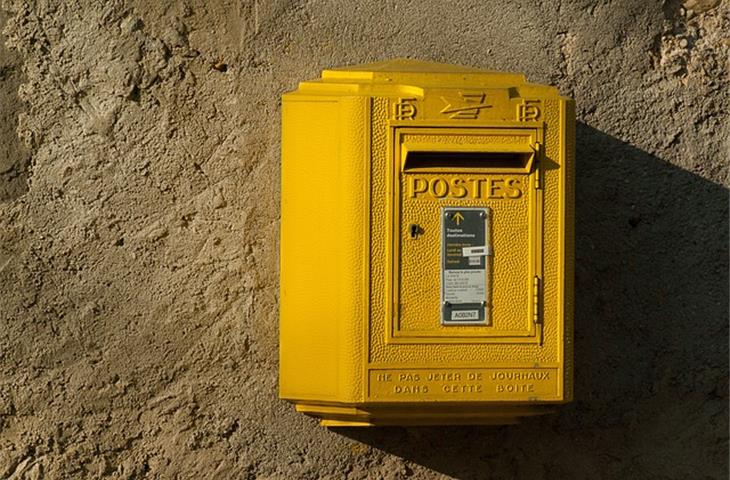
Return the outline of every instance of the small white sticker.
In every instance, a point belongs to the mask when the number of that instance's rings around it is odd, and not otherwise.
[[[453,310],[451,316],[451,320],[459,320],[463,321],[470,320],[479,320],[479,310]]]
[[[481,256],[487,256],[491,255],[491,252],[489,246],[478,246],[474,247],[462,247],[462,256],[466,257]]]

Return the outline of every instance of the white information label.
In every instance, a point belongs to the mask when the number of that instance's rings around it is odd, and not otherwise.
[[[484,269],[474,269],[470,270],[446,270],[443,272],[444,290],[444,300],[454,304],[469,304],[473,303],[480,304],[486,299],[486,277]]]
[[[451,319],[455,321],[474,321],[479,320],[479,310],[456,310],[451,313]]]

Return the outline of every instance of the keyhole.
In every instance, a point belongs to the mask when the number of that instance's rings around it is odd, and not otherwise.
[[[420,225],[416,224],[410,224],[408,228],[409,228],[409,233],[411,237],[412,238],[416,238],[421,231]]]

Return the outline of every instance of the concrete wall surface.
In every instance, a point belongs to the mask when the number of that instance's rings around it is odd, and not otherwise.
[[[511,1],[365,0],[109,0],[3,0],[0,18],[0,341],[0,479],[124,478],[337,479],[457,478],[462,479],[683,479],[728,478],[728,203],[730,136],[730,2],[717,0],[515,0]],[[527,420],[518,426],[326,430],[277,399],[277,345],[280,95],[328,67],[405,57],[525,73],[530,81],[553,84],[577,101],[576,401],[555,415]]]

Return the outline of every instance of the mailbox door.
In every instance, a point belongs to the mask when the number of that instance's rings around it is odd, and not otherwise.
[[[538,303],[536,298],[540,276],[541,256],[542,191],[540,187],[540,130],[533,128],[514,129],[484,128],[449,129],[401,127],[393,130],[392,206],[391,238],[393,249],[389,286],[392,297],[389,334],[391,342],[455,342],[478,343],[520,342],[537,337]]]

